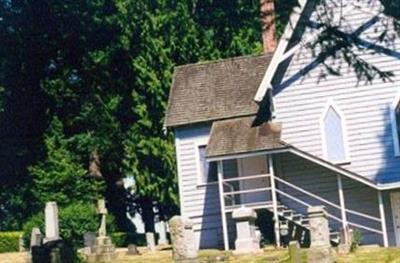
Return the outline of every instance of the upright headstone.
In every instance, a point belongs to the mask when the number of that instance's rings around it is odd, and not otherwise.
[[[194,231],[193,228],[193,223],[189,219],[179,216],[175,216],[169,220],[169,226],[171,237],[173,252],[173,258],[175,262],[197,262],[197,249]]]
[[[330,263],[334,262],[335,258],[334,250],[331,248],[330,241],[330,237],[329,226],[327,217],[327,213],[324,206],[316,206],[308,208],[308,215],[310,227],[310,232],[311,244],[308,253],[308,263]]]
[[[155,238],[154,233],[150,232],[146,232],[146,235],[145,233],[147,247],[149,251],[154,252],[156,249]]]
[[[92,249],[95,244],[96,240],[96,234],[93,232],[88,232],[86,233],[85,233],[83,237],[84,239],[84,247],[87,248]]]
[[[101,223],[98,232],[98,236],[95,241],[95,243],[90,251],[86,251],[87,260],[90,262],[110,262],[114,261],[117,256],[115,251],[115,247],[112,242],[110,237],[107,236],[106,225],[106,216],[108,212],[106,208],[104,199],[100,199],[98,202],[98,212],[101,217]]]
[[[43,237],[41,232],[40,229],[35,227],[35,228],[32,229],[31,233],[30,244],[30,248],[34,247],[35,246],[41,246],[42,244],[42,239]]]
[[[167,233],[166,224],[164,221],[160,221],[159,224],[159,234],[158,245],[168,245]]]
[[[298,241],[290,241],[289,244],[289,249],[290,263],[301,263],[301,254],[300,247]]]
[[[45,212],[45,236],[44,243],[51,241],[58,240],[60,239],[59,232],[59,231],[58,210],[56,202],[48,202],[46,203]]]
[[[237,238],[235,242],[235,249],[234,254],[251,253],[255,253],[260,252],[260,240],[256,236],[255,230],[256,230],[255,222],[257,215],[255,211],[250,208],[242,207],[233,211],[232,216],[236,223]]]

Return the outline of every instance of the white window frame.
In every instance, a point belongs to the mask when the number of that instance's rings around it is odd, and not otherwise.
[[[399,91],[392,103],[390,109],[390,115],[392,131],[392,135],[394,147],[394,153],[396,157],[399,157],[400,155],[400,148],[399,141],[400,143],[399,135],[397,131],[397,127],[396,112],[395,113],[397,105],[400,103],[400,93]]]
[[[321,115],[319,122],[320,122],[320,130],[321,134],[322,146],[323,158],[328,161],[335,164],[348,164],[351,162],[350,157],[348,143],[347,126],[345,117],[343,113],[333,99],[329,99],[326,103]],[[324,120],[328,111],[331,106],[338,115],[339,115],[341,122],[342,133],[343,139],[345,159],[344,160],[336,161],[332,161],[328,159],[328,151],[326,143],[325,124]]]
[[[202,171],[202,163],[200,162],[199,147],[208,145],[208,138],[204,138],[200,139],[197,139],[194,144],[195,146],[195,155],[196,161],[197,179],[197,186],[203,186],[214,185],[218,184],[218,180],[214,182],[203,182],[202,179],[203,178]]]

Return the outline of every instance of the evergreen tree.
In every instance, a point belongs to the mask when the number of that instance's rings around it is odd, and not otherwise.
[[[44,203],[51,201],[56,201],[60,207],[80,202],[95,203],[96,199],[103,195],[103,183],[89,176],[87,170],[82,167],[75,159],[72,153],[68,150],[67,141],[63,133],[63,124],[55,117],[51,123],[49,130],[44,139],[46,151],[46,159],[29,168],[30,173],[33,179],[32,192],[40,209],[42,209]]]

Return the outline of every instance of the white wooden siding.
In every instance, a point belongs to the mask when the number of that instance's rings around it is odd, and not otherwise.
[[[390,106],[396,96],[400,91],[400,59],[382,54],[365,54],[361,56],[367,61],[372,63],[381,70],[390,70],[394,72],[393,82],[385,83],[377,78],[372,84],[367,84],[358,80],[354,72],[343,65],[342,76],[335,76],[329,75],[321,79],[320,75],[325,68],[321,65],[309,72],[286,88],[275,90],[274,101],[277,120],[283,123],[282,139],[287,142],[296,146],[305,151],[323,158],[322,137],[319,120],[325,106],[329,99],[333,99],[342,112],[345,118],[350,163],[343,167],[370,179],[382,182],[389,182],[400,181],[400,160],[395,157],[390,118]],[[350,32],[358,27],[373,17],[372,10],[377,10],[379,1],[360,1],[364,7],[359,9],[353,8],[346,16],[348,26],[346,30]],[[289,78],[314,60],[309,49],[305,48],[300,48],[293,57],[286,71],[284,80]],[[362,34],[361,38],[367,40],[376,35],[375,29],[383,26],[378,22]],[[391,42],[385,46],[394,50],[400,50],[400,42],[398,38]],[[305,33],[304,40],[308,37],[309,33]],[[334,61],[327,60],[328,65]]]
[[[181,211],[181,215],[189,218],[193,221],[198,248],[215,248],[222,247],[222,229],[218,185],[214,183],[213,184],[199,185],[199,171],[198,167],[199,163],[197,159],[198,156],[196,152],[199,144],[207,143],[210,130],[210,125],[205,125],[201,126],[191,126],[183,128],[178,128],[175,130],[177,158]]]

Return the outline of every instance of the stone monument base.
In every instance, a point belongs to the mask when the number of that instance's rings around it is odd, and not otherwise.
[[[32,263],[68,263],[73,262],[72,253],[71,249],[66,247],[64,242],[61,240],[53,240],[55,241],[50,241],[40,246],[35,246],[31,247],[31,254],[29,258],[28,256],[27,262]]]
[[[335,262],[336,256],[336,252],[329,246],[313,246],[315,247],[310,247],[308,253],[308,263],[331,263]]]
[[[88,262],[111,262],[116,259],[117,255],[115,251],[115,247],[112,243],[111,239],[109,237],[105,236],[103,237],[97,237],[96,240],[95,244],[91,249],[91,253],[87,254],[86,255]]]
[[[338,247],[338,253],[341,254],[349,254],[351,250],[351,245],[347,244],[339,244]]]
[[[255,238],[250,238],[248,239],[238,239],[235,241],[235,245],[236,249],[232,253],[236,255],[240,254],[257,253],[262,252],[261,248],[260,250],[259,240]]]

